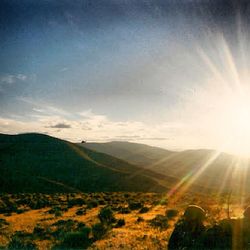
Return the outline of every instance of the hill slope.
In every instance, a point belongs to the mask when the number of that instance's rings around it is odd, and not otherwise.
[[[151,164],[153,164],[160,159],[162,159],[170,155],[172,155],[173,151],[169,151],[158,147],[154,147],[143,144],[133,143],[122,141],[111,141],[113,142],[101,143],[85,143],[77,144],[80,146],[108,154],[113,156],[124,160],[129,162],[133,164],[144,166]]]
[[[166,188],[160,185],[157,181],[162,176],[151,171],[141,169],[126,162],[105,154],[96,152],[89,149],[83,148],[71,143],[45,135],[37,134],[4,135],[0,133],[0,192],[43,192],[47,193],[54,192],[70,192],[79,190],[86,192],[109,191],[164,191]]]
[[[250,178],[250,165],[248,159],[240,159],[235,156],[224,153],[219,153],[215,151],[203,149],[197,150],[188,150],[179,152],[175,152],[140,144],[125,142],[110,142],[108,143],[87,143],[81,144],[82,147],[86,147],[113,155],[132,163],[137,164],[160,174],[177,179],[181,182],[191,183],[203,187],[207,189],[211,189],[223,191],[228,191],[232,188],[238,192],[250,192],[250,185],[247,185]]]

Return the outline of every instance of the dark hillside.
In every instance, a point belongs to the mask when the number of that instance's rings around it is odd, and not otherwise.
[[[110,191],[165,191],[164,187],[158,184],[155,178],[158,174],[151,172],[144,173],[144,170],[134,166],[128,163],[107,155],[89,150],[78,146],[74,144],[45,135],[39,134],[6,135],[0,134],[0,168],[1,172],[0,179],[0,192],[65,192],[80,191],[87,192]]]

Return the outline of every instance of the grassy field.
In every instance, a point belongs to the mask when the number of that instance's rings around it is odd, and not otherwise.
[[[196,204],[201,206],[207,211],[206,225],[213,225],[217,221],[227,217],[227,198],[187,195],[180,200],[173,203],[161,194],[149,193],[72,193],[70,194],[53,194],[49,195],[41,194],[2,194],[0,201],[0,248],[19,249],[25,248],[30,249],[119,249],[167,249],[168,241],[175,224],[182,215],[186,207],[190,204]],[[247,204],[247,200],[241,202],[233,198],[230,207],[230,217],[242,217],[242,211]]]

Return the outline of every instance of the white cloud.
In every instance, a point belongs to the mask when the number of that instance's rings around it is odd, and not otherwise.
[[[14,83],[19,80],[19,81],[23,81],[27,80],[28,77],[26,75],[22,74],[15,74],[17,75],[11,74],[5,74],[7,75],[0,76],[0,82],[6,84],[10,84]]]
[[[13,75],[5,75],[1,77],[0,80],[1,83],[11,84],[15,82],[15,76]]]
[[[16,79],[23,81],[25,81],[27,78],[27,76],[23,74],[18,74],[17,76],[16,74]]]
[[[29,78],[26,75],[22,74],[15,74],[17,75],[11,74],[6,74],[1,76],[0,77],[0,90],[1,92],[4,91],[5,87],[9,85],[11,85],[19,81],[23,82],[27,80]]]
[[[157,126],[148,125],[142,122],[136,121],[114,121],[103,115],[96,114],[89,110],[84,111],[79,114],[74,114],[74,117],[79,117],[77,119],[72,117],[67,117],[62,114],[61,110],[56,115],[51,113],[50,114],[43,112],[47,107],[42,107],[35,110],[38,114],[29,115],[29,120],[24,121],[17,118],[19,117],[7,118],[0,117],[0,131],[3,133],[9,133],[11,134],[29,132],[37,132],[44,133],[64,139],[68,139],[75,142],[78,142],[82,140],[91,141],[102,141],[102,142],[114,140],[126,140],[130,141],[148,143],[152,145],[163,146],[167,146],[165,143],[171,141],[170,136],[170,132],[173,132],[170,124],[159,125]],[[68,126],[62,126],[66,124]]]
[[[62,109],[46,103],[44,101],[38,100],[34,100],[33,98],[25,97],[20,96],[22,97],[17,97],[16,100],[23,102],[31,106],[33,111],[36,112],[40,113],[44,113],[44,115],[57,115],[59,114],[65,116],[70,115],[69,113]]]

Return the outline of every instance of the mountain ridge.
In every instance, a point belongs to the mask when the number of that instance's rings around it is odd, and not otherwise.
[[[99,150],[110,155],[116,155],[119,151],[119,158],[127,161],[133,164],[137,164],[160,174],[179,179],[180,181],[188,177],[188,181],[194,185],[202,186],[208,188],[212,188],[216,190],[221,190],[228,191],[233,185],[236,190],[244,189],[246,192],[250,192],[250,187],[242,187],[243,177],[250,180],[250,159],[237,157],[237,156],[223,152],[219,152],[212,149],[189,149],[181,151],[171,151],[162,149],[160,154],[156,154],[154,150],[159,148],[137,143],[131,143],[133,145],[133,149],[137,148],[136,152],[129,147],[130,143],[129,142],[111,142],[107,143],[85,143],[80,146],[98,150]],[[139,155],[139,160],[135,159],[135,155]],[[222,183],[226,183],[224,187],[221,187]],[[119,148],[114,150],[115,146]],[[151,151],[148,149],[154,149]]]
[[[197,150],[187,150],[179,152],[167,150],[146,145],[126,142],[117,142],[101,144],[90,144],[92,149],[88,148],[88,143],[73,143],[43,134],[31,133],[24,133],[26,134],[10,135],[0,134],[0,170],[2,174],[0,176],[0,192],[75,192],[94,192],[117,191],[150,192],[168,192],[174,189],[183,187],[191,192],[197,192],[201,193],[208,192],[228,192],[232,187],[232,171],[235,158],[225,153],[219,154],[216,151],[203,149]],[[234,189],[250,192],[249,185],[242,187],[243,177],[250,180],[249,162],[244,162],[245,166],[244,172],[241,168],[238,169],[239,174],[234,179]],[[101,147],[95,148],[93,146],[100,146],[105,149],[105,152],[98,151]],[[112,147],[108,148],[111,143]],[[124,150],[121,145],[126,148]],[[112,155],[113,149],[115,153]]]
[[[158,174],[139,168],[117,158],[79,147],[75,144],[43,134],[31,133],[25,133],[27,134],[11,135],[0,134],[0,158],[1,164],[0,169],[2,173],[0,177],[0,191],[5,192],[29,191],[38,192],[45,192],[60,191],[67,192],[70,190],[79,190],[84,192],[105,191],[163,191],[167,189],[154,181]]]

